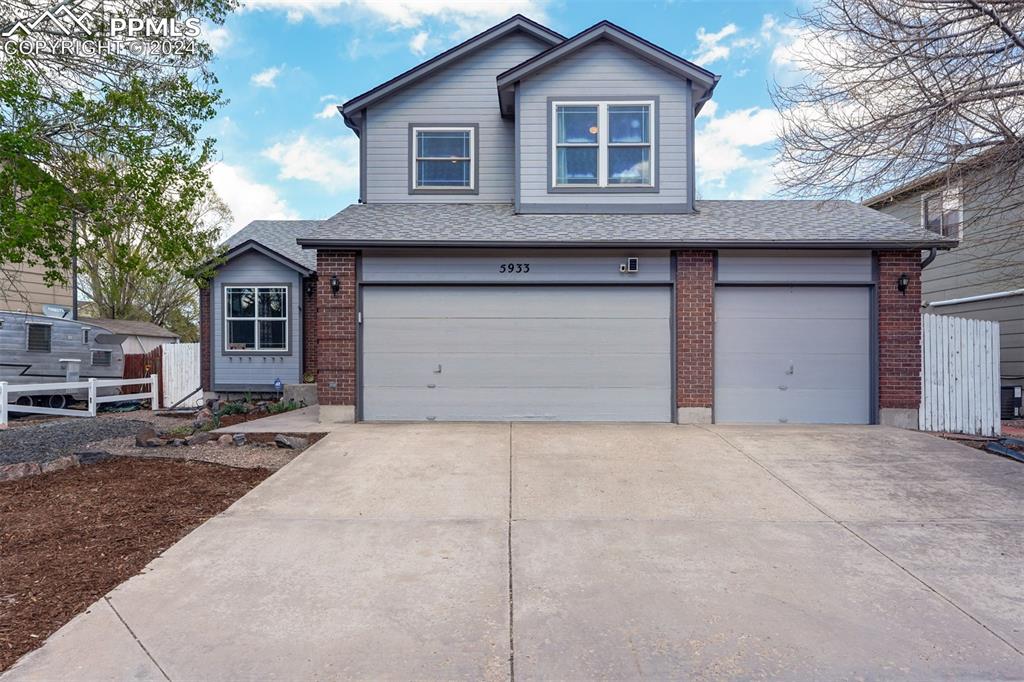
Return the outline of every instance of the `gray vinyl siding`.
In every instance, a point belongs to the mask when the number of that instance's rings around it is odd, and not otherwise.
[[[638,284],[651,283],[671,283],[672,277],[668,251],[644,250],[575,250],[571,249],[523,250],[472,249],[452,251],[428,252],[401,249],[397,250],[370,250],[363,253],[361,276],[364,283],[385,282],[481,282],[511,284],[590,283]],[[628,257],[639,257],[639,272],[625,274],[619,269]],[[502,264],[529,265],[529,272],[501,272]]]
[[[213,374],[214,390],[224,390],[228,387],[264,387],[271,391],[276,377],[286,384],[301,382],[302,338],[301,277],[297,272],[254,251],[236,257],[219,268],[214,278],[211,291]],[[266,353],[224,353],[223,286],[228,285],[263,285],[284,284],[289,286],[289,348],[286,354]]]
[[[514,123],[499,116],[495,76],[545,50],[545,44],[522,33],[513,33],[419,82],[370,107],[364,132],[366,149],[365,178],[367,203],[420,203],[511,202],[513,197],[514,163]],[[479,190],[476,194],[409,194],[410,155],[409,140],[409,124],[479,125],[479,149],[478,168]]]
[[[1018,385],[1024,382],[1024,294],[1008,297],[926,309],[931,313],[981,320],[996,321],[1000,322],[1000,359],[1001,373],[1004,383]]]
[[[872,256],[870,251],[812,251],[802,250],[780,251],[750,250],[721,250],[718,256],[717,278],[719,282],[750,282],[769,283],[782,282],[805,283],[867,283],[872,281]]]
[[[540,204],[625,205],[634,204],[687,205],[689,197],[688,180],[689,155],[688,142],[691,117],[687,109],[688,83],[608,41],[600,40],[521,82],[520,86],[518,119],[520,146],[520,200],[523,205]],[[563,99],[594,100],[629,97],[658,99],[656,148],[657,192],[621,193],[592,191],[582,194],[548,192],[549,175],[548,170],[550,137],[548,100],[552,98]]]

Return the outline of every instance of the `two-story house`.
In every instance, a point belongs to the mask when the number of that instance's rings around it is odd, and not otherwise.
[[[1000,322],[1000,371],[1005,393],[1004,415],[1010,417],[1024,382],[1024,206],[1014,181],[1024,169],[1021,161],[991,161],[997,155],[989,153],[962,167],[925,176],[865,201],[866,205],[941,235],[957,239],[959,247],[940,254],[922,274],[923,305],[926,312]]]
[[[210,391],[267,390],[277,378],[286,384],[315,373],[322,420],[556,420],[917,424],[920,387],[920,282],[922,250],[952,247],[956,241],[851,202],[769,201],[699,201],[695,199],[694,120],[719,83],[719,76],[606,21],[569,38],[517,15],[342,105],[343,122],[360,138],[360,200],[326,221],[256,222],[236,235],[210,286],[202,293],[203,385]]]

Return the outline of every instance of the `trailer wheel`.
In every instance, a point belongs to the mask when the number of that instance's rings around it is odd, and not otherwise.
[[[16,405],[25,406],[31,406],[33,402],[32,398],[26,395],[22,395],[17,398],[15,402]]]
[[[55,409],[65,409],[68,404],[67,396],[63,395],[52,395],[48,397],[48,407]]]

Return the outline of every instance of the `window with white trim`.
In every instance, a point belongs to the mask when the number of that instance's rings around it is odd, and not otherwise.
[[[653,187],[655,182],[654,173],[654,101],[584,102],[552,102],[552,152],[551,157],[553,186],[557,188],[578,188]]]
[[[413,185],[414,189],[433,190],[475,190],[475,129],[471,127],[413,127]]]
[[[288,289],[283,286],[228,286],[224,291],[225,329],[225,350],[234,352],[255,351],[288,351]]]
[[[962,194],[959,188],[951,188],[925,195],[922,199],[922,223],[924,228],[942,236],[960,239],[963,219]]]

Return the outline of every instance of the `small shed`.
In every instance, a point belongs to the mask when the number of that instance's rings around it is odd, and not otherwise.
[[[166,343],[177,343],[181,340],[178,334],[153,323],[143,321],[81,317],[78,321],[85,324],[94,324],[104,328],[117,335],[123,335],[122,349],[125,354],[145,354]]]

